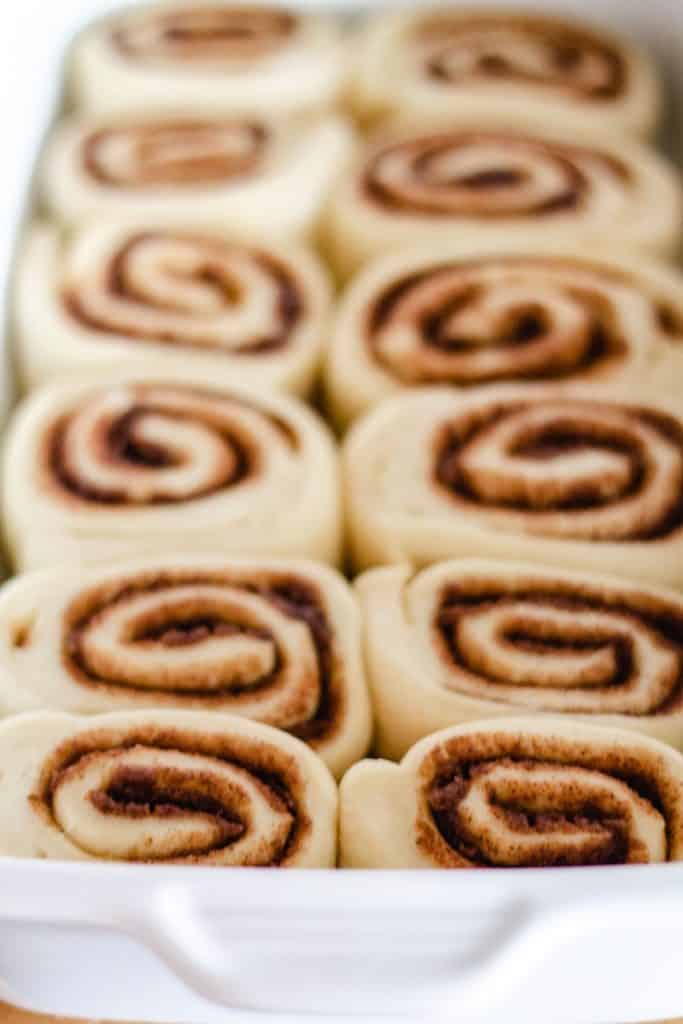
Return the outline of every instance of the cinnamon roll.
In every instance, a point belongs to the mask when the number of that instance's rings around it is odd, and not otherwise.
[[[28,387],[73,370],[135,365],[155,360],[161,372],[173,367],[187,373],[192,367],[208,381],[269,386],[307,396],[314,386],[332,298],[328,277],[312,252],[296,244],[258,244],[207,234],[111,225],[94,226],[66,239],[52,226],[40,223],[31,229],[19,257],[16,275],[14,322],[21,376]]]
[[[633,257],[587,255],[579,249],[560,249],[550,246],[513,247],[501,240],[492,245],[445,243],[388,254],[372,262],[351,282],[340,303],[326,362],[326,390],[332,416],[342,427],[384,398],[405,388],[442,383],[461,388],[510,382],[569,384],[585,381],[641,394],[650,382],[652,393],[676,393],[683,381],[683,276],[670,268]]]
[[[500,868],[643,864],[683,861],[683,756],[660,742],[620,730],[561,721],[523,718],[463,725],[437,732],[414,745],[399,765],[386,761],[362,761],[349,771],[341,784],[341,866],[367,868]]]
[[[673,167],[651,150],[633,141],[546,129],[534,131],[511,127],[493,119],[470,121],[463,115],[455,122],[433,126],[395,128],[372,138],[350,171],[342,177],[330,201],[325,224],[325,244],[338,273],[347,275],[373,256],[415,243],[434,245],[452,240],[485,246],[504,237],[509,246],[541,244],[549,240],[558,244],[600,245],[616,252],[631,248],[671,255],[679,242],[683,208],[680,182]]]
[[[232,713],[282,728],[310,744],[337,777],[367,752],[370,739],[370,715],[360,650],[360,616],[352,592],[341,576],[318,563],[292,560],[167,556],[151,561],[135,562],[99,570],[46,570],[18,577],[0,592],[0,709],[4,715],[44,708],[84,714],[157,707]]]
[[[415,9],[375,16],[358,38],[352,94],[356,111],[366,119],[393,113],[414,119],[458,117],[462,113],[482,118],[494,112],[512,123],[560,123],[570,128],[650,134],[656,125],[661,103],[659,83],[652,60],[629,42],[590,25],[552,15],[496,9]]]
[[[15,565],[23,570],[62,563],[81,564],[118,563],[122,558],[173,551],[192,553],[302,555],[335,562],[338,556],[340,532],[336,456],[332,439],[315,414],[293,399],[234,388],[229,392],[184,384],[165,375],[139,372],[133,380],[112,381],[108,387],[90,378],[55,382],[30,395],[10,426],[4,457],[3,503],[6,541]]]
[[[331,117],[315,122],[247,117],[216,119],[177,117],[164,120],[72,118],[60,123],[47,145],[39,175],[39,189],[49,213],[57,220],[72,226],[91,221],[113,221],[120,225],[145,222],[160,228],[178,228],[195,232],[218,231],[275,237],[310,233],[315,228],[330,182],[344,164],[350,145],[349,129],[340,119]]]
[[[619,401],[597,390],[498,387],[475,389],[466,396],[447,388],[419,389],[409,395],[387,400],[354,427],[345,445],[346,494],[354,559],[358,567],[406,561],[421,565],[447,558],[471,555],[606,572],[677,587],[683,586],[683,412],[673,404]]]
[[[357,584],[366,623],[366,654],[376,714],[378,750],[385,756],[399,759],[418,739],[446,726],[481,719],[531,713],[561,714],[641,732],[683,749],[683,599],[682,594],[593,573],[561,571],[523,564],[466,559],[438,564],[415,574],[407,567],[385,567],[363,574]]]
[[[279,7],[260,6],[233,0],[209,0],[199,3],[190,1],[139,6],[116,14],[93,24],[78,37],[72,55],[72,83],[75,102],[83,109],[109,115],[145,111],[171,114],[198,111],[217,116],[236,113],[275,116],[322,110],[337,102],[346,74],[342,35],[332,20]]]
[[[87,718],[57,712],[41,712],[15,717],[0,724],[0,763],[4,780],[0,796],[0,854],[70,861],[114,861],[211,866],[330,867],[335,865],[337,800],[335,783],[323,762],[301,741],[277,729],[230,715],[157,709],[149,711],[121,712]]]

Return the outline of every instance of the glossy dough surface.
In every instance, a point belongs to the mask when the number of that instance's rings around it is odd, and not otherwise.
[[[5,855],[65,860],[93,860],[235,866],[332,867],[335,862],[337,799],[335,783],[322,761],[300,741],[279,730],[229,715],[156,709],[151,711],[123,712],[84,718],[60,713],[40,712],[9,719],[0,725],[0,752],[5,769],[0,801],[1,851]]]
[[[520,718],[504,721],[485,721],[443,730],[415,744],[399,765],[380,760],[359,762],[346,776],[341,787],[341,866],[363,868],[420,868],[529,867],[656,863],[683,860],[683,756],[664,744],[615,729],[596,728],[580,723]]]
[[[331,437],[314,413],[294,399],[233,388],[228,391],[183,383],[154,371],[104,387],[91,378],[53,383],[27,399],[11,425],[5,450],[3,499],[6,536],[14,563],[23,569],[60,564],[110,564],[126,557],[170,551],[302,555],[333,562],[339,557],[340,521],[336,455]]]
[[[462,722],[532,713],[542,715],[569,715],[595,724],[635,730],[683,749],[683,598],[676,592],[591,573],[554,570],[525,564],[466,559],[441,563],[417,573],[400,566],[371,570],[356,581],[366,626],[366,652],[377,725],[377,748],[384,757],[399,758],[418,740],[439,729]]]

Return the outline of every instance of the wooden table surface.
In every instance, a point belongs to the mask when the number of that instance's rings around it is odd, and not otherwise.
[[[0,1024],[97,1024],[97,1022],[90,1022],[67,1020],[50,1016],[36,1015],[22,1011],[0,1002]],[[683,1018],[678,1018],[674,1020],[658,1022],[660,1024],[683,1024]]]
[[[0,1002],[0,1024],[85,1024],[85,1022],[65,1021],[64,1019],[47,1016],[31,1014]]]

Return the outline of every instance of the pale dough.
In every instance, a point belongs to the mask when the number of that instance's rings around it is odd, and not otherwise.
[[[371,718],[361,651],[361,619],[355,596],[339,572],[306,560],[168,555],[100,569],[55,569],[23,574],[0,590],[0,713],[7,715],[40,708],[86,714],[160,707],[236,714],[282,728],[306,740],[338,777],[369,750]]]
[[[341,529],[337,458],[333,441],[322,420],[296,399],[231,386],[221,389],[193,382],[191,374],[160,373],[158,368],[126,377],[109,373],[109,385],[92,376],[61,380],[38,390],[26,399],[9,425],[5,449],[3,491],[5,535],[15,566],[24,569],[60,564],[116,564],[125,558],[178,550],[187,553],[297,555],[335,562],[340,556]]]
[[[55,376],[89,369],[104,372],[124,365],[132,372],[137,364],[156,362],[161,372],[174,367],[183,372],[194,367],[210,381],[236,382],[308,395],[314,385],[329,324],[332,297],[329,276],[312,251],[300,244],[260,244],[210,233],[152,229],[147,222],[125,226],[102,224],[68,234],[43,221],[32,226],[21,246],[14,279],[13,323],[18,365],[23,386],[29,389]]]
[[[469,868],[477,866],[521,867],[569,864],[646,863],[683,860],[683,755],[660,742],[631,733],[560,720],[516,719],[462,725],[432,734],[411,748],[400,764],[379,760],[361,761],[347,773],[340,788],[341,866],[357,868]],[[657,800],[650,799],[630,783],[631,772],[656,791]]]
[[[326,765],[304,744],[280,730],[230,715],[156,709],[85,717],[47,711],[23,715],[0,722],[0,760],[3,765],[3,786],[0,795],[0,854],[74,861],[93,860],[245,866],[333,867],[336,859],[337,790]]]

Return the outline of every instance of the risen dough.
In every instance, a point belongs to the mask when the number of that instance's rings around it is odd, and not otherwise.
[[[329,432],[314,413],[294,399],[234,387],[219,389],[187,382],[157,369],[136,373],[134,378],[114,379],[107,385],[91,377],[54,382],[27,398],[10,424],[4,456],[3,504],[6,539],[15,565],[23,569],[59,564],[115,564],[127,557],[175,551],[190,553],[300,555],[336,562],[340,553],[340,518],[336,453]]]
[[[14,717],[0,724],[0,762],[4,774],[0,798],[0,854],[74,861],[94,860],[241,866],[333,867],[336,859],[337,791],[327,767],[304,743],[279,730],[228,714],[158,710],[114,713],[86,718],[61,713],[41,712]]]
[[[302,560],[169,556],[94,570],[59,569],[23,574],[0,591],[0,713],[9,714],[41,708],[85,714],[158,707],[234,713],[281,728],[307,741],[338,777],[368,751],[371,722],[361,654],[361,621],[354,595],[339,573],[316,563]]]
[[[678,394],[683,386],[683,277],[673,268],[641,257],[601,253],[549,243],[512,244],[504,237],[488,243],[451,241],[409,248],[373,259],[349,284],[339,304],[326,363],[326,390],[331,414],[340,427],[400,389],[430,384],[447,384],[466,389],[479,385],[512,382],[569,384],[586,381],[633,393]]]
[[[341,785],[341,865],[359,868],[432,868],[533,867],[602,864],[656,863],[683,860],[683,756],[663,743],[616,729],[606,729],[557,719],[544,721],[522,718],[503,721],[484,721],[439,731],[414,745],[399,765],[386,761],[362,761],[348,772]]]
[[[657,122],[661,101],[657,72],[649,56],[625,40],[587,24],[539,12],[532,14],[499,9],[423,9],[377,14],[360,33],[357,41],[352,95],[356,111],[367,120],[393,112],[415,119],[468,115],[485,117],[493,112],[511,122],[526,124],[543,123],[604,133],[606,129],[650,135]]]
[[[149,119],[138,116],[124,118],[73,117],[59,123],[48,143],[39,169],[38,184],[44,204],[55,219],[71,226],[106,220],[121,224],[146,222],[161,228],[219,231],[232,235],[242,232],[268,239],[313,233],[332,180],[345,167],[351,143],[350,129],[340,118],[330,117],[315,121],[258,117]]]
[[[671,256],[679,244],[683,209],[681,185],[674,167],[648,147],[606,133],[598,135],[552,128],[523,130],[496,118],[471,118],[463,114],[448,121],[416,126],[393,126],[372,137],[348,173],[342,175],[330,201],[325,228],[327,251],[340,275],[348,275],[372,257],[414,243],[435,245],[448,241],[485,245],[502,237],[511,245],[551,242],[604,248],[620,253],[631,248]]]
[[[150,112],[175,114],[200,110],[209,116],[242,113],[282,117],[293,112],[322,110],[338,100],[347,68],[340,31],[331,19],[278,8],[254,5],[233,0],[212,0],[208,3],[171,3],[140,6],[96,22],[80,35],[72,51],[72,93],[77,104],[87,110],[105,114]]]
[[[419,389],[384,402],[353,427],[345,443],[345,493],[353,558],[357,568],[402,561],[422,565],[446,558],[472,555],[607,572],[677,587],[683,586],[683,414],[680,403],[622,400],[598,390],[498,387],[473,389],[465,395],[449,388]]]
[[[29,388],[54,376],[88,368],[106,370],[124,365],[131,371],[140,363],[186,372],[193,366],[209,380],[244,383],[308,394],[313,386],[328,327],[331,293],[327,275],[312,252],[300,244],[256,244],[213,234],[153,229],[146,223],[128,226],[98,225],[67,236],[44,222],[33,226],[20,251],[15,279],[14,322],[19,366],[24,384]]]
[[[382,756],[399,758],[418,740],[436,730],[463,722],[531,713],[572,715],[589,722],[642,732],[683,750],[683,597],[678,593],[588,572],[569,572],[507,562],[466,559],[441,563],[417,573],[400,566],[371,570],[356,581],[366,624],[366,655],[377,724],[377,747]]]

